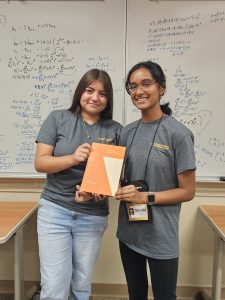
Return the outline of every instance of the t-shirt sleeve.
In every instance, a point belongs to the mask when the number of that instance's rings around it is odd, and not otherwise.
[[[43,143],[54,147],[56,143],[57,139],[57,125],[56,121],[55,114],[54,112],[51,112],[47,118],[46,118],[41,127],[35,141],[37,143]]]
[[[177,147],[176,146],[175,155],[176,173],[179,174],[185,171],[190,170],[195,170],[196,168],[195,160],[194,143],[194,139],[193,135],[189,134],[187,134],[179,143]]]

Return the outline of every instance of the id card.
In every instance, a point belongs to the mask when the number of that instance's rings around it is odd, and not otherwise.
[[[148,207],[146,204],[142,204],[126,203],[128,215],[128,220],[131,221],[147,221],[149,220]]]

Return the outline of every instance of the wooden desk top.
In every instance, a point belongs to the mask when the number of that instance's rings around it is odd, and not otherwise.
[[[12,201],[14,202],[8,201],[0,201],[0,244],[5,242],[16,232],[37,209],[38,207],[38,203],[36,202],[30,202]]]
[[[200,208],[201,211],[206,218],[210,223],[215,231],[219,234],[221,238],[225,241],[225,205],[201,205]]]

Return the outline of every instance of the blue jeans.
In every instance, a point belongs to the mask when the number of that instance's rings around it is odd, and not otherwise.
[[[38,236],[40,263],[41,279],[41,300],[67,300],[70,292],[70,300],[88,300],[91,292],[91,286],[93,270],[99,253],[101,238],[108,224],[108,217],[90,215],[72,211],[46,200],[41,199],[38,211]]]

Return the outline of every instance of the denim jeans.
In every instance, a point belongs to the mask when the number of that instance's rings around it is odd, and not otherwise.
[[[41,300],[67,300],[70,292],[70,300],[88,300],[91,292],[91,285],[93,270],[99,253],[101,238],[108,224],[108,217],[90,215],[72,211],[46,200],[41,199],[38,211],[38,236],[40,263],[41,279]]]

